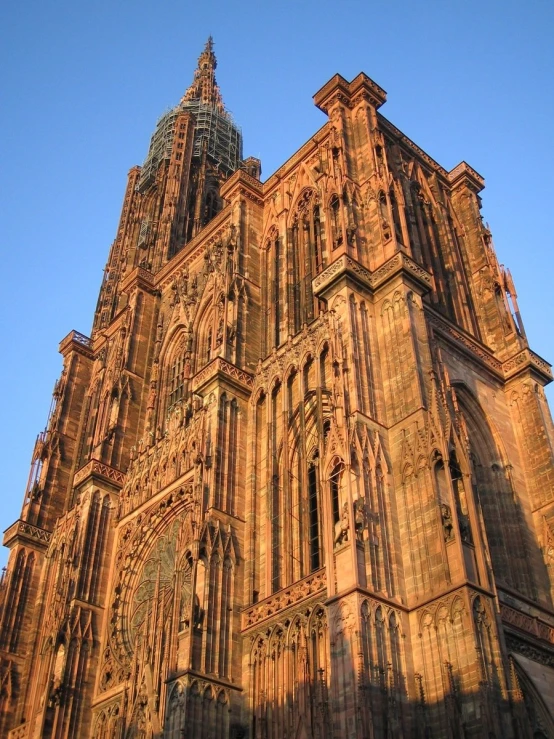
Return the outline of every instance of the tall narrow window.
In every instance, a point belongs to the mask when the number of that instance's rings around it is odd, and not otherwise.
[[[218,198],[216,192],[211,190],[206,194],[204,217],[204,224],[208,223],[218,212]]]
[[[342,244],[342,231],[340,223],[340,202],[338,196],[334,195],[330,202],[331,227],[332,235],[332,248],[335,249]]]
[[[293,317],[293,325],[294,333],[300,330],[301,324],[301,288],[300,265],[300,249],[299,226],[298,220],[295,220],[292,227],[291,232],[292,249],[291,258],[292,280],[291,289],[290,306]]]
[[[334,468],[331,474],[330,479],[331,502],[332,506],[333,522],[335,525],[339,522],[341,514],[340,505],[341,505],[340,494],[340,486],[343,467],[342,463],[338,463]]]
[[[393,217],[396,238],[399,244],[403,244],[403,237],[401,221],[399,208],[395,193],[393,187],[390,188],[389,195]]]
[[[313,253],[315,265],[315,270],[316,274],[322,270],[323,264],[322,242],[321,237],[321,226],[319,205],[316,204],[313,209]]]
[[[212,332],[211,328],[210,328],[207,334],[206,343],[206,360],[208,363],[211,359],[212,355]]]
[[[385,239],[388,240],[391,236],[390,230],[389,215],[387,200],[385,193],[382,190],[379,194],[379,206],[382,223],[383,234]]]
[[[281,341],[280,331],[281,327],[281,274],[280,251],[280,239],[276,237],[273,242],[274,255],[273,262],[273,293],[272,297],[273,301],[274,323],[274,345],[279,348]]]
[[[309,540],[310,562],[310,570],[313,571],[317,569],[321,566],[320,555],[320,525],[319,516],[318,493],[316,461],[314,458],[308,469],[308,497],[309,519]]]
[[[179,352],[169,370],[168,395],[168,407],[170,407],[183,397],[184,387],[184,360],[181,352]]]

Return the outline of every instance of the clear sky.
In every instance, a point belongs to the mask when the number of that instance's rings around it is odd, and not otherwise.
[[[3,284],[0,293],[0,385],[2,389],[0,530],[19,517],[35,436],[45,425],[53,385],[62,368],[56,345],[72,328],[89,334],[102,271],[115,234],[128,170],[143,161],[157,117],[181,98],[208,35],[213,34],[218,62],[217,78],[226,103],[244,132],[244,154],[261,158],[264,180],[326,121],[313,105],[311,96],[337,71],[349,80],[363,70],[388,92],[389,101],[380,111],[448,170],[464,159],[486,178],[482,213],[491,226],[499,260],[511,268],[531,348],[554,362],[553,235],[554,3],[550,0],[342,0],[283,0],[279,2],[159,0],[22,0],[2,3],[0,14],[0,104],[1,116],[0,241]]]

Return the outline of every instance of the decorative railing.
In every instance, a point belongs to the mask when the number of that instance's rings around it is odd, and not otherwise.
[[[213,360],[196,375],[193,379],[193,389],[197,390],[210,379],[217,374],[220,373],[239,383],[240,386],[250,390],[253,385],[253,378],[251,374],[237,367],[233,364],[220,357],[218,357]]]
[[[60,343],[59,348],[60,353],[64,354],[71,345],[87,350],[87,354],[92,351],[92,340],[88,337],[73,329]]]
[[[51,537],[51,533],[41,528],[35,526],[23,520],[19,519],[4,532],[3,544],[7,546],[9,542],[19,536],[26,538],[27,540],[36,542],[45,547],[49,544]]]
[[[97,460],[91,460],[75,474],[73,484],[74,486],[78,485],[91,475],[97,475],[103,477],[111,482],[115,483],[116,487],[122,487],[125,481],[125,474],[119,470],[111,467]]]
[[[242,614],[242,629],[246,630],[269,618],[274,617],[294,605],[324,591],[326,587],[326,581],[325,570],[319,570],[293,585],[283,589],[244,610]]]
[[[8,733],[8,739],[28,739],[29,724],[25,723],[20,725],[12,730]]]
[[[512,608],[504,604],[500,604],[500,613],[503,622],[542,640],[554,645],[554,627],[535,617]]]

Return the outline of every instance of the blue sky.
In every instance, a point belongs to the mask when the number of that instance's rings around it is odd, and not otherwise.
[[[552,138],[554,111],[554,4],[548,0],[432,0],[384,2],[289,0],[273,3],[157,0],[23,1],[1,4],[0,17],[1,120],[0,239],[4,279],[1,294],[0,346],[4,348],[0,374],[3,395],[0,446],[2,477],[0,530],[18,518],[35,437],[45,424],[53,385],[62,367],[56,344],[72,329],[89,333],[102,271],[116,230],[128,169],[143,160],[157,117],[178,100],[190,82],[195,63],[208,35],[213,34],[218,62],[218,80],[226,103],[244,132],[244,154],[261,158],[264,180],[326,121],[311,101],[312,95],[337,71],[349,80],[362,70],[387,90],[389,99],[381,112],[448,170],[464,158],[486,178],[482,213],[491,226],[500,261],[511,268],[532,349],[554,362],[552,278],[553,272],[554,148]]]

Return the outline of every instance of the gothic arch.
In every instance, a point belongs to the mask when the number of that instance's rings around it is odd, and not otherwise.
[[[478,401],[465,384],[453,382],[460,414],[465,424],[469,441],[469,460],[473,493],[483,513],[484,528],[490,551],[494,572],[498,580],[532,596],[534,585],[529,563],[526,523],[512,478],[510,465],[500,436]]]

